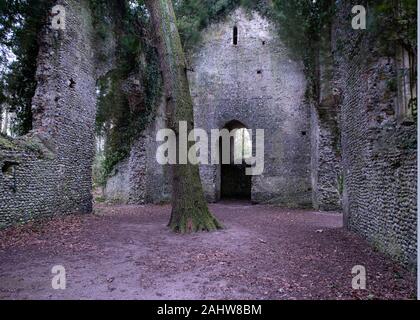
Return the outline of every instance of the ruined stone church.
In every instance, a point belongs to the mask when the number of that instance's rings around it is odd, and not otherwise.
[[[246,176],[242,165],[200,165],[200,172],[205,194],[210,203],[226,199],[246,199],[252,202],[296,208],[312,208],[324,211],[343,211],[346,227],[362,235],[385,252],[407,265],[414,266],[417,249],[417,159],[416,120],[404,90],[408,79],[398,79],[398,90],[391,90],[389,83],[400,69],[406,67],[405,52],[390,58],[379,55],[368,33],[353,30],[347,14],[351,11],[351,1],[340,1],[333,21],[329,38],[324,43],[324,54],[320,59],[320,100],[315,103],[306,98],[307,82],[302,61],[295,60],[276,30],[278,26],[257,12],[250,13],[239,7],[223,19],[208,26],[202,33],[202,40],[188,55],[190,69],[188,73],[194,105],[195,126],[209,132],[213,129],[265,129],[264,170],[262,176]],[[93,53],[97,51],[87,1],[60,1],[66,8],[66,31],[59,31],[46,28],[41,36],[42,42],[38,58],[37,87],[33,102],[33,130],[26,136],[14,139],[0,138],[0,228],[49,216],[92,212],[92,163],[95,151],[96,84],[99,77],[112,69],[114,62],[111,54],[105,61],[99,61]],[[168,167],[156,162],[157,131],[166,127],[165,100],[163,96],[153,120],[132,145],[130,155],[116,166],[104,189],[107,201],[132,204],[158,203],[167,202],[171,194]],[[113,43],[102,49],[112,53]]]

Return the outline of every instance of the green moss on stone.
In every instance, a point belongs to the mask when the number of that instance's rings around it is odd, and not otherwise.
[[[18,145],[10,138],[2,135],[0,135],[0,149],[17,150],[19,149]]]

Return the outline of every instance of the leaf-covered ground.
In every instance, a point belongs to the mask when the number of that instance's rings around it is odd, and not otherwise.
[[[376,251],[362,239],[342,228],[342,215],[336,214],[284,209],[268,206],[226,202],[210,206],[211,210],[227,228],[219,232],[185,235],[174,234],[166,227],[170,212],[170,206],[96,206],[95,215],[71,216],[0,231],[0,299],[242,299],[411,299],[415,297],[415,280],[414,276]],[[356,265],[364,265],[367,271],[367,290],[353,290],[351,285],[352,277],[351,270]],[[54,265],[63,265],[66,269],[67,289],[63,291],[53,290],[51,286],[52,275],[51,270]]]

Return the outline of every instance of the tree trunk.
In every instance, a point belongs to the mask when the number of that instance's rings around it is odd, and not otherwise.
[[[1,101],[0,104],[0,134],[4,133],[3,132],[3,106],[1,105]]]
[[[157,39],[157,43],[167,104],[168,126],[176,133],[178,146],[179,144],[179,121],[186,121],[188,125],[188,132],[194,128],[193,105],[188,83],[186,61],[176,23],[176,19],[171,0],[147,0],[146,3],[151,15],[153,26]],[[209,211],[203,192],[198,166],[190,164],[179,164],[179,154],[177,165],[171,165],[172,185],[172,212],[169,227],[176,232],[185,233],[200,231],[208,231],[223,228],[217,220]],[[189,148],[195,142],[188,142]]]

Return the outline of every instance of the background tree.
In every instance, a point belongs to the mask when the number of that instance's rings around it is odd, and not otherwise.
[[[169,115],[168,125],[176,134],[179,144],[179,130],[178,125],[180,121],[187,121],[189,131],[194,129],[193,104],[188,83],[186,61],[178,30],[174,11],[171,0],[147,0],[146,4],[151,14],[153,24],[156,35],[156,40],[159,54],[165,93]],[[190,164],[176,164],[171,167],[172,181],[172,212],[169,224],[170,228],[177,232],[183,233],[214,230],[222,227],[215,217],[210,213],[203,192],[198,166]],[[190,142],[189,148],[194,143]]]
[[[37,57],[39,49],[39,34],[43,27],[47,23],[49,8],[53,5],[53,0],[11,0],[9,1],[0,1],[0,61],[3,68],[0,69],[0,91],[0,104],[6,104],[10,112],[16,112],[17,118],[14,127],[16,134],[22,135],[28,132],[32,129],[32,111],[31,113],[32,100],[36,87],[36,82],[35,75],[37,67]],[[14,60],[10,60],[10,53],[14,56]]]

